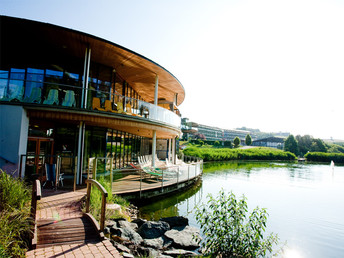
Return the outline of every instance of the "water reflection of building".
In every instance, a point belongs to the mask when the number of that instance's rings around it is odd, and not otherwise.
[[[53,157],[63,156],[62,167],[67,174],[77,170],[78,183],[87,168],[88,157],[114,157],[114,168],[123,168],[136,161],[139,155],[157,153],[162,158],[170,158],[173,162],[175,155],[175,138],[181,134],[180,127],[181,123],[178,107],[184,100],[184,89],[180,82],[168,71],[156,63],[128,49],[103,39],[84,33],[50,24],[3,16],[0,16],[1,35],[0,90],[0,167],[20,171],[22,176],[34,173],[41,174],[45,163],[55,162]]]

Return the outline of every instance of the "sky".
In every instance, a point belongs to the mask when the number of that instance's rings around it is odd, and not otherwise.
[[[265,132],[286,132],[326,139],[344,139],[344,93],[344,2],[339,0],[222,0],[99,0],[95,1],[65,0],[52,1],[42,0],[21,1],[17,0],[0,0],[0,14],[50,23],[92,34],[128,48],[158,63],[176,76],[185,88],[185,100],[179,107],[183,117],[198,123],[229,129],[241,127],[257,128]]]

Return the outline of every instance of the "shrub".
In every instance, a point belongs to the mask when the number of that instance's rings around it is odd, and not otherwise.
[[[124,211],[129,205],[128,201],[116,195],[112,195],[111,187],[110,182],[106,180],[102,175],[98,180],[98,181],[106,190],[108,192],[107,203],[114,203],[118,204],[122,207],[121,211],[106,210],[106,214],[105,215],[106,219],[124,218],[128,219],[128,217],[124,212]],[[102,195],[101,193],[96,186],[92,186],[92,189],[90,199],[90,213],[98,220],[100,219],[101,205]]]
[[[183,150],[184,155],[191,156],[195,156],[200,158],[206,161],[218,161],[241,160],[290,160],[292,161],[296,159],[296,156],[294,154],[280,150],[271,148],[264,148],[264,147],[245,149],[234,149],[224,148],[218,149],[202,147],[204,148],[190,147]]]
[[[235,137],[233,141],[234,145],[235,149],[236,148],[240,145],[241,141],[239,137]]]
[[[204,205],[197,207],[196,216],[196,220],[200,225],[202,231],[206,239],[202,242],[202,246],[204,254],[216,257],[258,257],[265,256],[267,252],[272,253],[273,251],[272,247],[278,244],[278,236],[272,233],[265,238],[263,234],[265,230],[268,215],[266,209],[256,208],[247,216],[248,207],[245,196],[237,200],[235,195],[231,192],[227,195],[221,190],[217,199],[208,194],[208,208]]]
[[[0,257],[24,257],[29,244],[29,236],[31,228],[31,221],[29,217],[30,213],[30,192],[28,188],[21,179],[15,178],[0,170],[0,243]]]
[[[336,163],[344,163],[344,154],[340,153],[332,153],[314,152],[308,152],[304,157],[308,160],[306,161],[322,162],[326,162],[330,163],[332,160]]]

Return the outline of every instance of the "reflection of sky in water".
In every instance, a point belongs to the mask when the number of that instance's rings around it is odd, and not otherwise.
[[[250,210],[257,206],[267,209],[269,214],[267,231],[277,233],[283,243],[286,239],[290,254],[285,257],[297,256],[296,252],[302,257],[340,257],[344,255],[344,222],[343,218],[344,210],[344,166],[336,166],[333,171],[328,165],[288,164],[280,163],[255,163],[226,163],[229,165],[216,166],[205,165],[202,186],[191,190],[190,194],[185,193],[180,197],[180,203],[175,202],[176,196],[170,197],[165,201],[159,202],[162,210],[174,210],[165,215],[161,211],[159,216],[188,215],[191,225],[197,226],[194,217],[191,212],[198,203],[205,202],[208,192],[216,196],[221,188],[235,193],[237,197],[244,195],[248,198],[247,202]],[[148,212],[153,211],[159,212],[160,208],[147,206],[144,210]]]

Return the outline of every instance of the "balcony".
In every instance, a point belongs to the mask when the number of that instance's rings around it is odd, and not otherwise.
[[[80,111],[89,111],[94,113],[105,114],[116,117],[117,116],[135,118],[141,119],[141,121],[162,123],[179,129],[181,125],[181,120],[177,110],[170,110],[141,100],[118,94],[113,92],[111,85],[101,85],[107,90],[96,90],[100,87],[89,82],[89,89],[82,88],[76,83],[73,85],[63,84],[52,82],[44,82],[41,80],[31,80],[0,78],[0,101],[21,104],[29,106],[50,107]]]

